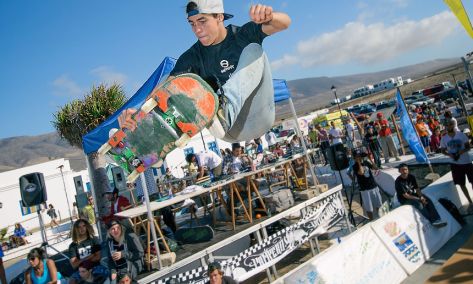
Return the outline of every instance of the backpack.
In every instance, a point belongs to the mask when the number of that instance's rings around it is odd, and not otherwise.
[[[455,219],[460,225],[464,226],[466,223],[463,217],[460,213],[458,209],[453,202],[452,202],[448,199],[444,198],[440,198],[438,201]]]

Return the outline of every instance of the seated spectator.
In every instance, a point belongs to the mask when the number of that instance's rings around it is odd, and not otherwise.
[[[15,228],[13,232],[12,239],[13,243],[17,246],[20,246],[25,244],[29,244],[29,242],[26,238],[26,231],[23,226],[19,223],[15,223]]]
[[[131,203],[130,202],[126,197],[122,196],[119,195],[119,189],[116,187],[111,190],[105,192],[106,198],[111,202],[110,211],[109,215],[103,217],[103,220],[105,224],[109,223],[110,221],[111,220],[116,218],[114,215],[127,209],[132,207]]]
[[[0,282],[3,284],[7,284],[6,275],[3,263],[3,258],[4,256],[3,249],[0,245]]]
[[[276,143],[272,152],[278,156],[278,157],[282,157],[284,154],[284,152],[282,148],[281,147],[280,143]]]
[[[409,169],[406,163],[401,163],[399,166],[399,171],[401,175],[395,180],[395,187],[398,199],[401,205],[411,205],[415,207],[424,217],[428,219],[431,224],[436,227],[444,227],[447,223],[441,220],[439,215],[435,207],[430,199],[426,196],[422,194],[415,177],[409,173]]]
[[[96,284],[106,284],[110,283],[109,277],[107,275],[95,274],[94,274],[93,270],[95,266],[95,264],[89,260],[85,260],[79,264],[78,271],[78,272],[80,276],[80,280],[76,283],[83,284],[93,283]]]
[[[243,171],[252,165],[252,159],[247,156],[242,154],[242,150],[240,144],[238,143],[233,143],[232,146],[232,155],[225,158],[223,164],[223,173],[226,174],[237,174]]]
[[[133,281],[130,275],[131,274],[125,273],[127,274],[119,275],[118,278],[118,284],[129,284],[134,283],[131,281]]]
[[[52,259],[45,259],[45,252],[40,248],[34,248],[27,254],[27,259],[30,266],[25,272],[24,277],[26,284],[40,284],[61,283],[63,278],[61,274],[57,269],[55,263]]]
[[[228,276],[224,276],[224,272],[222,270],[221,265],[217,262],[213,262],[208,265],[208,273],[209,281],[205,283],[208,284],[234,284],[238,283],[235,280]]]
[[[78,269],[83,262],[87,261],[94,276],[106,278],[110,275],[108,269],[100,264],[101,256],[101,247],[99,239],[94,236],[94,231],[91,225],[85,219],[79,219],[73,224],[72,233],[72,242],[69,246],[70,263],[75,272],[71,275],[70,284],[79,283],[82,277]]]
[[[126,232],[125,229],[118,219],[114,219],[107,224],[108,234],[105,244],[104,252],[106,253],[104,260],[111,272],[111,280],[116,282],[120,275],[129,274],[132,279],[136,279],[137,275],[143,270],[144,264],[143,258],[144,254],[144,250],[140,240],[134,232]]]

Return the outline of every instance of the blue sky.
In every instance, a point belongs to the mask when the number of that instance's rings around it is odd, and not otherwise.
[[[36,135],[54,131],[52,125],[53,113],[66,103],[83,97],[94,84],[120,82],[129,96],[133,95],[166,56],[177,57],[196,41],[185,18],[185,0],[161,1],[144,0],[136,1],[47,0],[43,1],[25,0],[0,1],[0,92],[4,121],[0,130],[0,138],[27,135]],[[413,0],[348,0],[320,1],[308,0],[278,1],[246,1],[226,0],[225,11],[236,16],[227,23],[241,25],[249,20],[248,12],[250,4],[261,3],[272,6],[274,10],[287,12],[293,20],[290,29],[265,39],[264,46],[273,66],[273,76],[277,78],[294,79],[322,76],[336,76],[378,71],[439,58],[460,57],[473,50],[473,43],[442,0],[419,1]],[[473,16],[473,1],[463,1],[469,16]]]

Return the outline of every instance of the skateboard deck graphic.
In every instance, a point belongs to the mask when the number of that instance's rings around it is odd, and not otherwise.
[[[101,154],[108,155],[121,167],[128,173],[127,181],[131,182],[135,180],[141,172],[152,166],[159,167],[167,154],[176,148],[185,146],[191,138],[212,122],[218,107],[218,100],[212,88],[196,74],[184,74],[175,77],[161,86],[154,89],[146,101],[132,117],[136,122],[136,128],[132,131],[127,128],[110,130],[110,139],[97,151]]]
[[[195,243],[206,242],[212,240],[214,236],[214,232],[212,228],[207,225],[203,225],[205,226],[200,226],[188,228],[179,228],[174,234],[176,240],[185,244],[190,244]]]

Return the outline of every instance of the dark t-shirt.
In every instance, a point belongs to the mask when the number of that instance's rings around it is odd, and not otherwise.
[[[125,258],[123,257],[119,259],[115,261],[114,260],[116,270],[120,270],[127,269],[127,263]],[[122,252],[125,250],[124,243],[120,244],[114,240],[112,240],[112,246],[113,250],[111,253],[112,255],[114,250],[116,252]]]
[[[358,174],[359,167],[360,167],[358,163],[353,164],[353,172],[357,179],[358,183],[360,187],[360,191],[369,190],[374,188],[378,186],[377,185],[375,181],[371,171],[372,165],[368,163],[361,163],[364,168],[364,172],[363,176]]]
[[[85,240],[79,243],[71,243],[69,247],[69,253],[71,257],[71,258],[76,257],[81,260],[86,258],[90,255],[98,251],[101,249],[100,242],[95,236],[94,238]]]
[[[415,190],[419,187],[414,176],[410,174],[406,177],[408,178],[404,179],[400,176],[396,179],[395,183],[395,187],[398,199],[401,204],[403,204],[407,199],[402,194],[407,193],[414,196],[417,196],[417,191]]]
[[[249,22],[241,27],[230,25],[226,27],[227,31],[227,35],[221,43],[209,46],[204,46],[198,41],[184,53],[178,59],[174,68],[169,75],[173,76],[185,73],[193,73],[198,75],[204,79],[217,92],[219,85],[225,84],[237,67],[239,59],[243,49],[250,43],[255,43],[262,44],[263,39],[267,36],[262,30],[261,24],[257,24],[253,22]]]

